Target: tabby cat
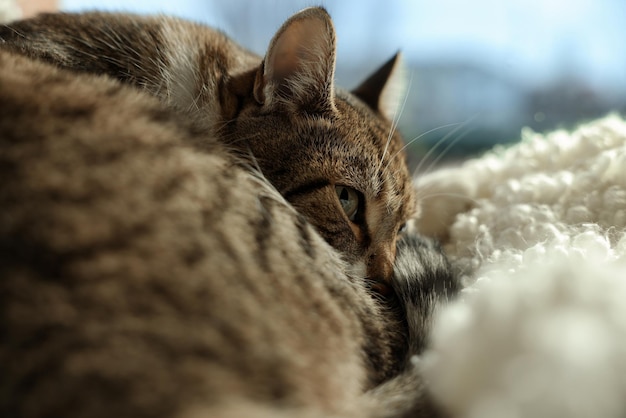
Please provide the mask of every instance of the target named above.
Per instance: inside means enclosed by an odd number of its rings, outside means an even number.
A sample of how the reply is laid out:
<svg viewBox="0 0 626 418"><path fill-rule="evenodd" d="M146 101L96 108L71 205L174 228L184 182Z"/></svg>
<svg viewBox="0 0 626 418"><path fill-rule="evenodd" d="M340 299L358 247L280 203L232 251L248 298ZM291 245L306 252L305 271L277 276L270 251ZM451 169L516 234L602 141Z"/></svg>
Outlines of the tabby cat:
<svg viewBox="0 0 626 418"><path fill-rule="evenodd" d="M253 163L284 197L313 224L326 241L341 252L356 274L384 283L391 277L397 231L415 214L416 205L399 134L395 133L386 115L393 109L394 71L396 58L392 59L351 94L334 87L335 33L329 15L321 8L311 8L296 14L281 27L271 42L264 60L246 51L222 34L209 28L173 18L94 13L80 14L50 14L15 23L0 30L5 48L77 71L108 75L148 91L166 103L201 121L219 140L241 155L253 155Z"/></svg>
<svg viewBox="0 0 626 418"><path fill-rule="evenodd" d="M349 416L398 416L437 413L408 358L422 349L433 309L458 287L439 250L413 237L401 238L395 276L392 271L399 228L415 213L415 202L399 136L391 130L385 99L396 59L385 65L350 95L333 85L335 42L331 20L323 9L313 7L295 15L277 32L263 61L209 28L175 19L99 13L44 15L0 28L0 291L0 416L130 417Z"/></svg>

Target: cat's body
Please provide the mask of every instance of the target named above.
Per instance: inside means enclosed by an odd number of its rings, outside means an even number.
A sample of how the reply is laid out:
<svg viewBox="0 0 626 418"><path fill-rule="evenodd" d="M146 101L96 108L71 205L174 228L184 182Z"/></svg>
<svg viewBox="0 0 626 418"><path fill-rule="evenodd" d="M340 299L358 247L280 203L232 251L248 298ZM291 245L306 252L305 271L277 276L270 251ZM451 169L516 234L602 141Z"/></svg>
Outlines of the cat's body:
<svg viewBox="0 0 626 418"><path fill-rule="evenodd" d="M330 18L322 9L312 8L295 15L278 30L264 59L248 52L214 29L173 18L94 13L74 15L52 14L13 24L0 30L2 47L76 71L108 75L149 92L171 107L181 110L242 156L252 155L257 166L278 191L312 223L329 243L340 250L354 270L374 281L387 282L391 275L397 232L416 212L417 208L400 136L394 131L389 117L398 98L389 97L394 89L394 58L351 94L334 86L335 35ZM356 210L351 217L337 210L337 186L355 191Z"/></svg>
<svg viewBox="0 0 626 418"><path fill-rule="evenodd" d="M165 96L158 91L158 74L146 82L134 74L128 87L111 78L88 73L111 73L83 67L110 55L88 56L71 62L45 57L64 70L14 53L32 57L51 50L59 25L42 25L27 33L14 27L0 30L6 52L0 52L0 239L0 411L2 416L128 417L349 416L402 416L407 413L434 413L416 373L407 364L407 358L420 348L432 308L457 289L438 252L430 247L417 262L416 276L398 272L391 283L387 267L366 266L395 289L385 300L373 295L365 273L354 266L376 253L371 244L395 241L397 226L409 217L412 195L397 184L410 186L400 163L391 186L382 174L378 195L358 185L366 162L353 158L341 168L334 151L310 143L321 133L345 144L344 155L357 155L363 148L349 151L349 132L370 132L385 126L349 95L317 104L334 108L288 114L284 103L267 108L272 91L252 70L237 87L264 86L262 105L237 102L237 118L226 118L209 105L188 108L179 101L187 93L167 87ZM309 148L320 166L304 171L344 177L338 184L334 178L310 178L289 174L287 162L249 142L253 159L236 143L250 140L256 122L280 126L263 133L260 138L278 138L270 147L284 147L295 134ZM384 198L390 221L377 228L338 222L346 216L335 192L336 185L356 188L369 201ZM370 240L366 246L361 240L332 241L346 232L346 227ZM420 282L425 268L445 285ZM383 159L389 165L401 146L393 142ZM130 28L138 22L117 15L110 18ZM410 282L428 294L428 298L412 297ZM32 43L16 43L5 36L12 31ZM400 256L421 246L402 241ZM405 318L418 313L424 317L424 325ZM306 211L316 201L327 201L314 212ZM281 86L275 101L290 96ZM403 395L401 405L392 405L399 392ZM132 87L144 86L155 98ZM375 209L359 216L377 217ZM226 99L217 109L230 109ZM334 221L337 229L323 234ZM284 131L284 119L294 122ZM374 144L367 136L359 143Z"/></svg>

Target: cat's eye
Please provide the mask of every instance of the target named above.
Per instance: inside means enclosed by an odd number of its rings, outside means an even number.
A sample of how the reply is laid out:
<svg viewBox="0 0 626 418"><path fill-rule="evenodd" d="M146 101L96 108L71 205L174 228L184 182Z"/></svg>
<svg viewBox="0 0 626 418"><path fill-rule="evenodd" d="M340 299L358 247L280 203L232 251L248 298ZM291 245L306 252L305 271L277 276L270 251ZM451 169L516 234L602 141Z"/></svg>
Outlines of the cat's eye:
<svg viewBox="0 0 626 418"><path fill-rule="evenodd" d="M349 187L343 186L336 186L335 188L337 196L342 207L342 208L350 221L355 222L359 208L361 203L359 193L355 190Z"/></svg>
<svg viewBox="0 0 626 418"><path fill-rule="evenodd" d="M400 226L398 230L398 234L403 234L407 231L408 227L407 223L405 222Z"/></svg>

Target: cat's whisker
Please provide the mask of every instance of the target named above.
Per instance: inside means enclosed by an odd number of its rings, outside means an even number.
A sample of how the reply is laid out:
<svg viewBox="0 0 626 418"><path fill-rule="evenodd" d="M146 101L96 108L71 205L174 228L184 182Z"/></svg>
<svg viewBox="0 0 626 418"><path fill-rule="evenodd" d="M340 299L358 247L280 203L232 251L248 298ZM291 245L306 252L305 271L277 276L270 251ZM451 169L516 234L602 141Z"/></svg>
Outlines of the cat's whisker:
<svg viewBox="0 0 626 418"><path fill-rule="evenodd" d="M439 146L449 140L449 138L453 136L462 129L462 124L458 123L455 123L455 128L445 135L434 144L426 153L421 159L419 163L413 172L413 176L420 172L424 164L430 157L434 152L438 151Z"/></svg>
<svg viewBox="0 0 626 418"><path fill-rule="evenodd" d="M250 146L247 146L248 154L248 156L252 163L254 168L254 171L259 173L260 175L264 177L263 172L259 164L257 159L252 150Z"/></svg>
<svg viewBox="0 0 626 418"><path fill-rule="evenodd" d="M212 127L212 128L216 134L218 134L220 138L225 138L223 139L227 140L232 137L241 138L242 138L242 135L233 133L227 134L223 131L228 125L236 121L238 119L234 118L224 120L220 123L213 126ZM250 138L250 135L245 138Z"/></svg>
<svg viewBox="0 0 626 418"><path fill-rule="evenodd" d="M423 157L413 172L413 176L420 172L423 166L438 148L465 127L476 118L476 115L469 118L461 123L457 123L455 128L435 143ZM452 146L456 144L468 134L466 133L457 137L451 142L437 158L437 162L444 156L446 152L450 150ZM431 164L428 169L432 169L433 165Z"/></svg>
<svg viewBox="0 0 626 418"><path fill-rule="evenodd" d="M424 174L425 173L431 172L437 165L443 157L445 157L452 147L458 143L469 134L473 130L468 127L464 130L452 141L440 152L438 156L431 161L428 167L424 170Z"/></svg>
<svg viewBox="0 0 626 418"><path fill-rule="evenodd" d="M218 125L216 125L213 127L216 133L220 135L220 137L225 137L227 136L223 133L223 129L227 127L230 123L231 123L236 119L227 119L229 120L225 120Z"/></svg>
<svg viewBox="0 0 626 418"><path fill-rule="evenodd" d="M389 160L383 172L387 170L393 160L403 151L412 144L418 141L427 135L438 130L443 129L454 126L460 123L450 123L452 124L443 125L429 130L421 134L406 142L401 149L392 156Z"/></svg>
<svg viewBox="0 0 626 418"><path fill-rule="evenodd" d="M466 200L474 204L478 204L478 199L464 194L459 193L447 192L436 192L438 193L422 194L419 195L419 200L423 202L433 198L440 197L447 197L456 198L460 200Z"/></svg>

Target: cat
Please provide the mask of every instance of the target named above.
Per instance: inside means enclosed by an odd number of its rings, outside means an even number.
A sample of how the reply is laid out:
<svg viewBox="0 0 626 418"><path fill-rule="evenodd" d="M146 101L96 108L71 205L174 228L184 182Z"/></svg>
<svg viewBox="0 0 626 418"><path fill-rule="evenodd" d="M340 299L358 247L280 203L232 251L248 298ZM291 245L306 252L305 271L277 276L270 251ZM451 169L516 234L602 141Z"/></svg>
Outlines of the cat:
<svg viewBox="0 0 626 418"><path fill-rule="evenodd" d="M0 347L0 412L2 416L154 416L435 416L439 413L408 359L423 348L433 308L454 294L457 286L441 253L428 242L408 234L400 239L393 283L395 299L374 299L363 281L351 276L344 261L261 175L196 125L153 98L103 77L74 74L0 51L0 170L3 180L0 198L0 325L2 340ZM264 230L267 246L258 245L257 229Z"/></svg>
<svg viewBox="0 0 626 418"><path fill-rule="evenodd" d="M432 310L458 289L439 250L410 234L398 240L395 273L379 272L375 278L389 285L383 295L372 294L369 278L374 267L354 268L356 258L372 255L329 238L324 232L335 216L324 212L353 211L351 185L332 186L333 202L315 206L328 217L320 219L305 206L328 198L327 184L299 182L303 177L291 174L292 185L271 169L296 169L259 145L238 146L267 119L292 132L309 134L300 153L316 152L313 139L328 138L359 150L370 149L351 137L366 134L349 128L379 127L382 122L355 97L337 91L333 112L342 110L355 119L306 114L282 102L261 112L249 97L240 100L238 117L221 120L206 107L188 108L169 100L177 93L158 93L151 84L80 66L94 64L85 58L64 62L40 55L55 50L42 35L53 39L60 26L41 24L53 14L0 29L0 171L3 182L0 191L0 363L0 411L2 416L183 416L408 416L417 412L427 417L438 413L409 359L423 348ZM355 176L362 173L355 150L322 150L316 155L320 173L333 173L323 158L330 160L334 168ZM319 8L295 15L278 33L278 40L293 22L311 38L306 16L328 16ZM286 133L268 124L260 138L277 138L276 148L290 145ZM286 83L272 100L291 100L294 86ZM381 161L391 165L400 149L393 141ZM355 215L366 217L368 202L360 191ZM243 78L272 92L260 79L258 68ZM109 16L109 24L118 20L132 27L139 17ZM394 235L407 218L392 213ZM7 30L34 43L29 46L6 37ZM300 184L299 194L288 193L293 184ZM40 23L31 33L21 27ZM281 117L294 121L293 125L280 124ZM403 168L394 169L401 183Z"/></svg>
<svg viewBox="0 0 626 418"><path fill-rule="evenodd" d="M417 206L400 135L392 127L392 116L399 100L396 90L401 82L396 55L350 94L334 85L335 57L335 32L329 15L323 8L308 8L294 15L276 32L263 59L247 51L221 33L210 28L170 17L143 17L131 15L99 13L71 14L45 14L0 28L2 48L47 61L64 68L90 73L105 74L149 92L167 104L197 119L223 143L243 157L247 155L273 185L349 263L355 275L367 276L377 288L385 288L390 280L398 232L416 213Z"/></svg>

